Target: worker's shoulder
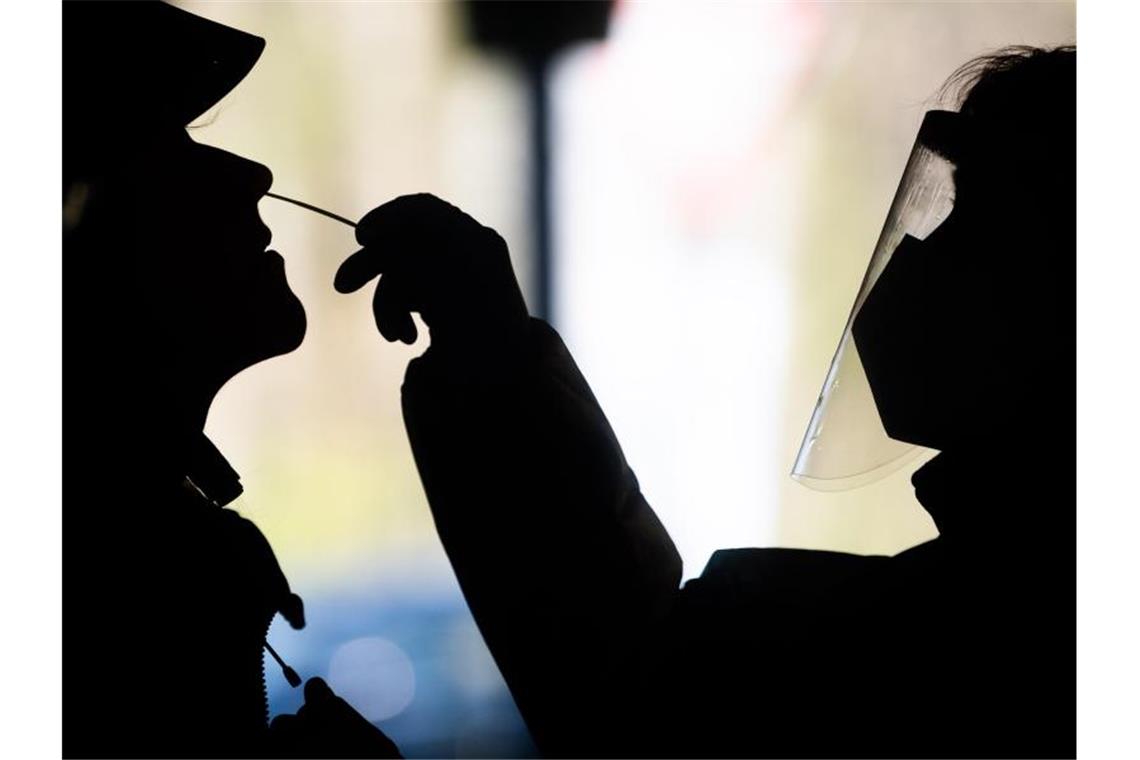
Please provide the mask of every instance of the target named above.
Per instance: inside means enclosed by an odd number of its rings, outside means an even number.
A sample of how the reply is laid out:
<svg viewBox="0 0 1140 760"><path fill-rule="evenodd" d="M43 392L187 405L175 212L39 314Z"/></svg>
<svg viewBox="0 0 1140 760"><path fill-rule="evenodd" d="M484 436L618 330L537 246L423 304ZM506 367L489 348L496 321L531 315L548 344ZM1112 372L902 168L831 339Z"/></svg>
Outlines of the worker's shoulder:
<svg viewBox="0 0 1140 760"><path fill-rule="evenodd" d="M922 562L914 562L923 552L917 547L904 556L860 555L839 552L783 548L723 549L713 554L701 575L685 584L681 594L689 604L718 606L729 605L735 608L775 604L787 607L808 608L843 600L853 603L877 596L896 585L897 576L921 571Z"/></svg>
<svg viewBox="0 0 1140 760"><path fill-rule="evenodd" d="M711 557L699 578L686 585L696 587L731 587L742 590L755 586L770 588L788 586L800 588L810 585L830 585L850 581L854 577L874 572L885 565L889 558L882 556L870 556L828 551L786 548L739 548L717 550Z"/></svg>

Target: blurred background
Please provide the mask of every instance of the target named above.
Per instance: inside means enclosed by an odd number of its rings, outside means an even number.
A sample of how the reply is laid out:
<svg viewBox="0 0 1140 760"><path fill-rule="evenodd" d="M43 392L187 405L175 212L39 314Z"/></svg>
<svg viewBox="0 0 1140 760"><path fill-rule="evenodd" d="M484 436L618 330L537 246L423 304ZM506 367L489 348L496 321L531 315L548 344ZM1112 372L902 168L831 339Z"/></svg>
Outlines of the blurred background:
<svg viewBox="0 0 1140 760"><path fill-rule="evenodd" d="M274 190L355 218L396 195L424 191L439 195L503 233L533 312L544 311L560 331L604 408L647 497L679 546L687 578L698 576L712 551L734 546L789 546L890 554L935 536L934 526L914 498L908 480L917 462L857 491L812 492L787 475L925 109L937 107L939 85L969 57L1009 44L1074 43L1076 10L1071 2L920 3L616 2L603 39L572 42L542 65L479 42L471 7L452 2L179 2L188 10L267 38L268 48L249 78L192 129L193 138L260 161L274 170ZM334 270L356 248L350 228L267 198L260 207L310 319L302 348L249 370L226 386L212 409L207 431L242 475L246 490L235 506L262 527L309 612L305 632L275 623L269 640L302 676L320 675L397 741L407 756L520 756L534 753L525 728L468 612L434 530L403 429L398 392L406 364L426 347L384 343L372 323L369 290L341 297L331 287ZM294 711L302 698L267 664L272 712ZM536 212L536 195L546 199L547 217Z"/></svg>

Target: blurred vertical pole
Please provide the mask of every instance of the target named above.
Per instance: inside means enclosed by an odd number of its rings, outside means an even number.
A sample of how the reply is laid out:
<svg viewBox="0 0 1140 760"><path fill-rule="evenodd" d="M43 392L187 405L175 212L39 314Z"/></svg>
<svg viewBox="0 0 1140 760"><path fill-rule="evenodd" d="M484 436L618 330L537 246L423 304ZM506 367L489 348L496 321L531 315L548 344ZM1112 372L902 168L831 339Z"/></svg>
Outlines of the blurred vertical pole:
<svg viewBox="0 0 1140 760"><path fill-rule="evenodd" d="M550 111L548 76L549 62L540 60L527 61L527 73L531 114L530 137L532 158L531 165L531 211L535 261L535 315L549 322L554 319L553 254L551 242L551 229L553 210L551 206Z"/></svg>
<svg viewBox="0 0 1140 760"><path fill-rule="evenodd" d="M554 315L554 252L552 244L551 169L549 76L552 62L557 53L576 42L603 39L607 31L612 1L576 2L565 0L547 0L543 2L507 2L503 0L493 0L484 2L459 2L465 17L469 39L478 47L504 52L519 61L525 70L528 84L531 115L531 221L533 240L535 280L532 285L535 301L530 305L535 316L551 321Z"/></svg>

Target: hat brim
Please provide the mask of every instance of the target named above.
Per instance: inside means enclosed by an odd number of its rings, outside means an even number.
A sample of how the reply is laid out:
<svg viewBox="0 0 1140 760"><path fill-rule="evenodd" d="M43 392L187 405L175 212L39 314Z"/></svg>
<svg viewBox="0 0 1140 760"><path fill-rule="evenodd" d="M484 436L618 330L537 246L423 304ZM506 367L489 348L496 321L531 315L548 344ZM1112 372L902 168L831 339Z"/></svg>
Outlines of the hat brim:
<svg viewBox="0 0 1140 760"><path fill-rule="evenodd" d="M113 118L120 128L173 123L184 126L214 106L249 73L265 48L264 39L193 14L163 2L71 3L63 5L64 109L66 127L89 127Z"/></svg>

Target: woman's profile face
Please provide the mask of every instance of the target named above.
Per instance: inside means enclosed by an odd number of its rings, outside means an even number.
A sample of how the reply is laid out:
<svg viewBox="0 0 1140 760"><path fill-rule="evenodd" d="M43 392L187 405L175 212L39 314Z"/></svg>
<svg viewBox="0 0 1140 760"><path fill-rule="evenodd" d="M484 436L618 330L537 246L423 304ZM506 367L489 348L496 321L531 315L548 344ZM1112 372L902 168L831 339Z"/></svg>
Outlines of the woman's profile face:
<svg viewBox="0 0 1140 760"><path fill-rule="evenodd" d="M271 186L273 176L266 166L192 140L183 128L158 136L142 151L130 173L136 285L173 349L222 372L235 373L257 362L295 349L302 341L306 326L304 309L287 284L282 256L268 249L272 234L260 217L257 204Z"/></svg>

